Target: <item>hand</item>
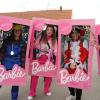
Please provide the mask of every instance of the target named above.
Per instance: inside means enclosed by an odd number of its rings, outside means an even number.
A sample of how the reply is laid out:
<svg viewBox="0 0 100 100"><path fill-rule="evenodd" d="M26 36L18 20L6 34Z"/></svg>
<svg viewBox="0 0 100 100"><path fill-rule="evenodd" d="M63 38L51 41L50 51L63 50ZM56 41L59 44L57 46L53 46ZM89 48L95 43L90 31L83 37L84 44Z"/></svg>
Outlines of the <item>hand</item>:
<svg viewBox="0 0 100 100"><path fill-rule="evenodd" d="M100 49L100 45L97 46L96 44L95 47L96 49Z"/></svg>

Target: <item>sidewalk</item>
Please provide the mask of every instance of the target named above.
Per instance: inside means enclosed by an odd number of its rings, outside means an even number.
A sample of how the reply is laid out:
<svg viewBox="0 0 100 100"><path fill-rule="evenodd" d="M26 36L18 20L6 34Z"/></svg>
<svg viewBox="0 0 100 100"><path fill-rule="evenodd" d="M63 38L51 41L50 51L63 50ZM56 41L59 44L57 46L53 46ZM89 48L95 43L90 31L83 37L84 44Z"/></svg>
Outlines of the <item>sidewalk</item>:
<svg viewBox="0 0 100 100"><path fill-rule="evenodd" d="M52 96L49 97L44 95L43 92L43 78L40 78L37 90L37 96L32 100L65 100L66 96L69 95L68 89L64 87L61 87L63 88L57 86L55 79L53 80L52 89L52 94L53 92ZM100 76L98 76L97 71L98 66L97 65L96 54L96 50L94 50L93 65L93 70L92 68L93 72L92 88L88 91L83 91L82 100L100 100ZM17 100L27 100L28 93L29 91L30 77L28 77L27 85L22 87L20 87L19 99ZM2 87L0 90L0 100L11 100L10 98L11 94L10 96L10 91L11 87Z"/></svg>

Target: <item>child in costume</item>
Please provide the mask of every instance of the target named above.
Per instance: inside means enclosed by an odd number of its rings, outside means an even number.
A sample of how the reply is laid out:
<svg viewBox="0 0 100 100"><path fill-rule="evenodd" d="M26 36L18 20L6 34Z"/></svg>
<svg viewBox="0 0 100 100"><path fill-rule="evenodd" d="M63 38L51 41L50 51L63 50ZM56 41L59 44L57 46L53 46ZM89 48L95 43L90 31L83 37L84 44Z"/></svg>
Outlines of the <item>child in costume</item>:
<svg viewBox="0 0 100 100"><path fill-rule="evenodd" d="M66 51L65 49L64 58L64 68L66 68L69 73L70 74L74 74L77 69L77 68L82 69L86 74L87 72L86 68L84 64L84 63L87 59L88 57L88 53L87 49L83 46L83 43L80 38L81 38L81 34L80 31L76 30L72 31L70 35L71 35L72 40L68 43L68 47ZM74 100L72 99L77 100L81 100L82 90L83 89L72 88L74 87L69 87L70 95L71 96L66 97L66 100ZM76 94L76 98L75 96Z"/></svg>
<svg viewBox="0 0 100 100"><path fill-rule="evenodd" d="M21 39L22 30L22 26L18 24L14 24L11 36L10 36L5 39L4 40L1 48L0 49L0 60L2 65L4 65L4 66L7 71L12 70L12 69L14 65L15 64L16 64L22 67L23 69L25 66L25 56L26 52L25 49L26 51L26 46L25 42ZM17 100L18 96L19 88L19 86L12 86L11 93L12 99L10 100Z"/></svg>
<svg viewBox="0 0 100 100"><path fill-rule="evenodd" d="M50 60L54 65L56 61L56 57L55 59L57 50L57 44L56 33L55 29L53 25L47 25L46 29L43 31L42 31L41 35L37 40L35 44L36 48L38 48L38 54L36 54L34 58L37 58L39 62L42 66L43 63L44 65L45 63L49 58L50 56ZM39 76L36 76L35 75L31 76L30 93L29 91L29 93L28 100L31 100L35 95L36 97L36 89L38 81ZM50 91L50 87L52 82L52 78L50 77L44 77L44 94L48 95L49 97L52 93ZM50 54L49 56L50 52L49 54L50 49L52 52L51 56Z"/></svg>

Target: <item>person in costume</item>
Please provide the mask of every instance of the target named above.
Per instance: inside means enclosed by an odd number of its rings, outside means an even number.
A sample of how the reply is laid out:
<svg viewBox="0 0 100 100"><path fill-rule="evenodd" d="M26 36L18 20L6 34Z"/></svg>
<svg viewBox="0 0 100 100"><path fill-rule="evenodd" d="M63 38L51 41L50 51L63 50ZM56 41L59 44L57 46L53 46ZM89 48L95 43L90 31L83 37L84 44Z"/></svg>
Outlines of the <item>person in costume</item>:
<svg viewBox="0 0 100 100"><path fill-rule="evenodd" d="M71 32L70 36L72 39L68 44L67 50L65 50L64 55L64 68L66 68L69 73L70 74L74 74L77 69L78 67L78 69L82 69L86 74L87 72L87 70L85 64L84 64L88 57L88 50L84 47L83 42L82 40L81 42L81 37L82 33L78 30L75 30ZM71 87L69 87L70 95L71 96L67 96L66 99L67 100L81 100L82 93L82 89L75 88Z"/></svg>
<svg viewBox="0 0 100 100"><path fill-rule="evenodd" d="M23 41L21 35L22 37L22 25L16 24L15 23L12 29L12 33L11 36L10 36L3 40L3 43L1 48L0 49L0 60L2 65L4 65L4 66L7 71L12 70L14 65L16 64L23 68L25 67L25 63L26 47L26 43ZM17 100L18 96L19 88L19 86L12 86L11 93L11 94L12 99L10 100Z"/></svg>
<svg viewBox="0 0 100 100"><path fill-rule="evenodd" d="M56 62L57 45L57 43L56 33L55 29L53 25L47 25L46 29L43 31L42 30L41 37L40 35L35 43L36 48L38 48L38 52L37 55L35 51L35 55L36 54L34 57L34 59L37 59L40 64L41 65L45 64L45 62L49 59L52 64L55 64ZM31 100L35 95L36 97L36 89L38 81L39 76L37 76L33 75L32 77L31 75L31 80L30 89L29 93L28 100ZM44 94L47 94L45 95L49 96L53 93L50 92L50 87L52 82L52 78L50 77L44 77ZM53 54L48 53L50 52Z"/></svg>
<svg viewBox="0 0 100 100"><path fill-rule="evenodd" d="M78 68L83 69L86 73L87 68L86 70L85 61L87 60L88 56L88 51L86 47L84 47L83 42L82 40L81 42L81 34L77 32L79 31L74 30L76 31L73 31L70 35L70 36L72 39L72 41L68 42L68 46L66 51L65 49L64 56L64 68L65 68L69 71L71 71L70 66L71 64L72 66L72 63L76 66L78 67L75 67L74 72L76 68Z"/></svg>

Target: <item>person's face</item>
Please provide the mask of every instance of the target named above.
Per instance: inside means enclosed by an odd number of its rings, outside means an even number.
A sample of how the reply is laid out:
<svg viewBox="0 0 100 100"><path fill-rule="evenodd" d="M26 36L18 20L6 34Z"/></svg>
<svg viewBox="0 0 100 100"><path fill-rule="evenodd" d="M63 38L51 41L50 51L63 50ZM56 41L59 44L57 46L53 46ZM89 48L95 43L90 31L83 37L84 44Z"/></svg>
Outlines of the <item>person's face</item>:
<svg viewBox="0 0 100 100"><path fill-rule="evenodd" d="M72 39L73 41L77 41L79 37L79 35L77 34L72 34Z"/></svg>
<svg viewBox="0 0 100 100"><path fill-rule="evenodd" d="M46 31L47 36L52 36L53 32L53 31L52 27L48 27Z"/></svg>
<svg viewBox="0 0 100 100"><path fill-rule="evenodd" d="M21 33L21 30L14 30L14 34L16 37L20 37Z"/></svg>
<svg viewBox="0 0 100 100"><path fill-rule="evenodd" d="M77 65L75 62L73 63L71 63L70 66L71 69L75 69Z"/></svg>

